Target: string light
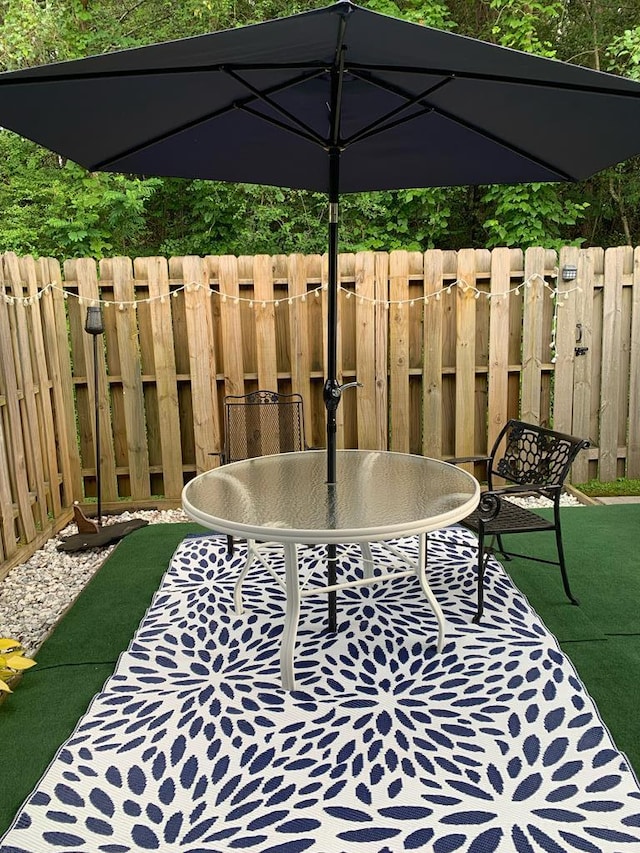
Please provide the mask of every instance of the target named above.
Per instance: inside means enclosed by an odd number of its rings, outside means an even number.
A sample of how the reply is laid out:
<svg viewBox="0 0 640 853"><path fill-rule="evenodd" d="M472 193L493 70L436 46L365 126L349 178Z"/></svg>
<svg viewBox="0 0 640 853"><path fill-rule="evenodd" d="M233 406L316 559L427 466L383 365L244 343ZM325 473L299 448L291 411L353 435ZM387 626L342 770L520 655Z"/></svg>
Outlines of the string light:
<svg viewBox="0 0 640 853"><path fill-rule="evenodd" d="M579 286L560 291L541 275L536 273L506 291L493 293L475 286L462 279L457 279L435 291L420 297L414 296L399 300L376 299L363 294L358 291L339 285L338 290L345 295L347 300L353 296L357 297L359 304L379 305L386 309L396 306L400 307L406 304L411 307L421 302L426 306L431 298L440 301L443 295L451 295L456 287L465 295L472 294L475 299L485 296L487 300L495 300L499 302L511 295L520 296L523 289L530 289L535 281L539 281L554 301L556 306L567 301L572 292L582 290ZM61 293L64 299L77 299L79 305L89 304L94 307L102 305L106 308L115 303L122 312L129 307L136 309L142 304L150 304L155 302L166 303L166 294L160 294L142 299L126 300L116 300L82 296L51 281L34 295L19 297L8 294L4 285L0 290L0 299L9 305L18 304L29 307L54 291ZM181 292L188 293L205 289L208 297L216 296L223 304L230 300L234 305L247 304L249 308L273 306L279 307L284 299L280 297L256 302L253 297L231 296L221 291L197 282L188 282L173 289L170 293L170 297L177 298ZM303 293L285 297L287 304L291 306L298 301L305 303L310 294L319 299L322 293L328 291L328 285L324 284Z"/></svg>

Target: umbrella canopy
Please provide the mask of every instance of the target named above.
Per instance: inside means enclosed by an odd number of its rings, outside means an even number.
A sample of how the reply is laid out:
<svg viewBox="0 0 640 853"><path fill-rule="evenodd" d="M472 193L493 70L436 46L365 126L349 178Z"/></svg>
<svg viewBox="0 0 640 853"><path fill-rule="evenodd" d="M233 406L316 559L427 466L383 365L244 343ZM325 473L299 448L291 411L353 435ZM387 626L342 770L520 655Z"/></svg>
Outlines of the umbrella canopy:
<svg viewBox="0 0 640 853"><path fill-rule="evenodd" d="M631 81L398 20L341 1L333 6L247 27L0 75L0 123L90 169L256 183L329 192L332 187L327 153L336 147L340 153L339 193L378 189L515 182L577 180L639 152L640 85Z"/></svg>

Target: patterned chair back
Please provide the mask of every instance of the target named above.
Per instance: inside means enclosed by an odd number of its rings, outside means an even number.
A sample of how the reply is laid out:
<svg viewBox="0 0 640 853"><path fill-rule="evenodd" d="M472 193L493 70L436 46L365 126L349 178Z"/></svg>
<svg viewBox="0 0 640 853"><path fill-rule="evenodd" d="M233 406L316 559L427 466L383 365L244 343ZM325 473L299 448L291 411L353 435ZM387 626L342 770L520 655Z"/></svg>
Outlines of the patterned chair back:
<svg viewBox="0 0 640 853"><path fill-rule="evenodd" d="M303 404L301 394L281 394L270 391L259 390L246 395L232 396L225 397L225 446L224 461L228 463L259 456L305 450Z"/></svg>
<svg viewBox="0 0 640 853"><path fill-rule="evenodd" d="M523 485L562 485L578 452L590 445L590 441L570 435L561 433L539 426L513 419L508 421L498 437L491 452L492 461L489 467L488 486L492 488L491 475L498 476L512 483ZM501 445L504 449L499 455Z"/></svg>

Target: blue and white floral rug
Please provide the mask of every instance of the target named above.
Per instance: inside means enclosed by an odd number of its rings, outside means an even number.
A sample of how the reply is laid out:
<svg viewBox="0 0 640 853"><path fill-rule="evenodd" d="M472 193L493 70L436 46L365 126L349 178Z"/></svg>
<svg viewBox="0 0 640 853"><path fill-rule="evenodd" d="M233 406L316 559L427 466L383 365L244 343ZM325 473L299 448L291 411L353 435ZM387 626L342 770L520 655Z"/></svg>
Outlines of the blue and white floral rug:
<svg viewBox="0 0 640 853"><path fill-rule="evenodd" d="M0 844L0 853L124 853L153 850L165 853L302 853L397 853L401 851L554 853L640 850L640 787L625 758L616 748L570 662L495 560L488 571L485 618L474 626L475 554L468 534L455 527L429 537L429 578L448 620L444 653L435 652L436 622L414 578L346 591L339 595L340 630L335 636L323 633L327 597L305 599L296 649L297 691L287 694L279 686L279 645L283 622L283 593L256 569L245 584L246 615L235 617L231 590L245 554L241 545L229 561L224 537L190 537L180 545L150 608L116 670L59 753ZM347 550L341 561L344 573L359 573L357 550ZM305 561L320 563L321 552L303 548ZM402 544L415 552L414 540Z"/></svg>

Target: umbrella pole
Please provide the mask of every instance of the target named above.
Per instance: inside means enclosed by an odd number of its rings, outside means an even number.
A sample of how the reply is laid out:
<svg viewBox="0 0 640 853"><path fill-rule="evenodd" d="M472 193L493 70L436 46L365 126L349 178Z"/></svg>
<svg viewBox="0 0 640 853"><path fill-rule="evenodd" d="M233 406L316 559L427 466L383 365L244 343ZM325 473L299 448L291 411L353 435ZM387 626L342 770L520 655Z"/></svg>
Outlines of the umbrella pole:
<svg viewBox="0 0 640 853"><path fill-rule="evenodd" d="M327 487L329 491L329 506L335 508L336 470L336 412L341 398L341 389L337 380L337 300L338 278L338 239L339 150L335 148L330 151L329 194L328 274L328 319L327 342L327 378L325 382L323 396L326 409L327 429ZM331 543L327 548L328 586L336 585L336 558L337 546ZM337 616L336 591L328 593L328 632L337 631Z"/></svg>

